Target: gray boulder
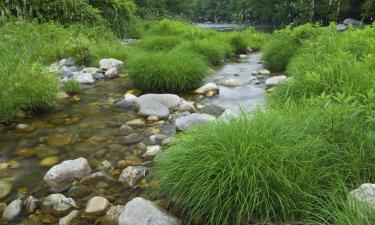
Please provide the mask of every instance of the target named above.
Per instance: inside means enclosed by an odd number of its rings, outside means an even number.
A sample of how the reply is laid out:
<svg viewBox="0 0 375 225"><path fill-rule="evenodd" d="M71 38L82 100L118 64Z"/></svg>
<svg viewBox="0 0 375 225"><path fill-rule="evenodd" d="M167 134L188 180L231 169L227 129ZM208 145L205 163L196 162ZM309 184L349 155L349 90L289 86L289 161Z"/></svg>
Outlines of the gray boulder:
<svg viewBox="0 0 375 225"><path fill-rule="evenodd" d="M138 114L146 118L150 116L156 116L160 118L166 118L170 115L170 111L176 110L179 106L181 102L181 98L179 96L171 94L148 94L138 97L136 100L136 104L138 108L139 109Z"/></svg>
<svg viewBox="0 0 375 225"><path fill-rule="evenodd" d="M74 73L78 71L76 66L72 66L68 67L67 66L63 66L61 69L60 73L60 77L62 78L67 77L71 77L75 74Z"/></svg>
<svg viewBox="0 0 375 225"><path fill-rule="evenodd" d="M111 69L111 68L115 68L119 69L125 64L121 61L116 59L110 58L106 59L101 59L99 62L100 69L105 70L105 71Z"/></svg>
<svg viewBox="0 0 375 225"><path fill-rule="evenodd" d="M87 67L85 68L80 72L85 73L89 73L91 74L93 78L97 80L104 79L105 75L104 77L104 72L101 70L97 68L91 67Z"/></svg>
<svg viewBox="0 0 375 225"><path fill-rule="evenodd" d="M95 82L95 81L92 75L90 74L92 73L76 72L75 72L73 76L73 79L79 83L84 84L94 84Z"/></svg>
<svg viewBox="0 0 375 225"><path fill-rule="evenodd" d="M205 124L212 121L217 120L215 119L217 118L207 114L202 114L195 113L176 119L175 123L178 130L183 131L188 130L195 127L199 125Z"/></svg>
<svg viewBox="0 0 375 225"><path fill-rule="evenodd" d="M365 210L372 209L375 214L375 184L365 183L366 184L362 184L359 188L354 190L349 193L348 197L348 201L350 205L354 206L359 209ZM361 213L364 214L365 212Z"/></svg>
<svg viewBox="0 0 375 225"><path fill-rule="evenodd" d="M343 23L344 25L348 26L352 26L354 28L361 28L365 26L366 25L362 22L354 19L348 18L344 20Z"/></svg>
<svg viewBox="0 0 375 225"><path fill-rule="evenodd" d="M118 225L181 225L181 221L169 214L164 210L160 208L154 203L150 201L144 199L140 197L138 197L127 203L118 220Z"/></svg>
<svg viewBox="0 0 375 225"><path fill-rule="evenodd" d="M60 192L65 190L69 188L72 184L74 180L78 179L91 174L91 168L86 159L82 157L74 160L66 160L59 164L54 166L48 171L44 177L44 181L49 188L54 192Z"/></svg>
<svg viewBox="0 0 375 225"><path fill-rule="evenodd" d="M18 199L13 201L5 208L4 212L3 210L2 218L7 221L11 221L15 219L21 212L22 208L22 200Z"/></svg>

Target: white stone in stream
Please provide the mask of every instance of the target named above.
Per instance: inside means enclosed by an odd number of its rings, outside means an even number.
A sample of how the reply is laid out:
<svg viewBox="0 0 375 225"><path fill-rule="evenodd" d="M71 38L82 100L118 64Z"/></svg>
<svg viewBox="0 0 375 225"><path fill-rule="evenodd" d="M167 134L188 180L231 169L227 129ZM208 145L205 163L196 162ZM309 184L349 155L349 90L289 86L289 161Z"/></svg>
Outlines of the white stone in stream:
<svg viewBox="0 0 375 225"><path fill-rule="evenodd" d="M139 110L138 113L139 115L148 118L146 117L152 116L156 116L160 118L166 118L169 116L170 112L177 109L181 102L181 98L179 96L171 94L148 94L137 97L136 104Z"/></svg>
<svg viewBox="0 0 375 225"><path fill-rule="evenodd" d="M77 218L78 218L79 214L80 214L78 210L74 210L72 211L68 214L68 215L64 217L59 220L59 225L70 225L73 220Z"/></svg>
<svg viewBox="0 0 375 225"><path fill-rule="evenodd" d="M25 124L18 124L16 127L16 129L22 131L27 129L28 127L29 129L29 125Z"/></svg>
<svg viewBox="0 0 375 225"><path fill-rule="evenodd" d="M224 80L226 81L222 82L222 85L229 87L233 87L240 86L243 84L241 81L234 79L227 79L229 80Z"/></svg>
<svg viewBox="0 0 375 225"><path fill-rule="evenodd" d="M159 153L161 152L161 147L158 145L154 145L156 146L148 146L146 152L141 156L144 158L151 158L155 156Z"/></svg>
<svg viewBox="0 0 375 225"><path fill-rule="evenodd" d="M52 194L43 199L42 206L41 206L43 213L47 213L45 214L51 213L55 215L61 215L65 214L74 208L78 208L77 204L76 203L72 198L68 198L62 194Z"/></svg>
<svg viewBox="0 0 375 225"><path fill-rule="evenodd" d="M268 70L264 69L263 70L259 70L257 73L257 74L267 76L268 76L272 73Z"/></svg>
<svg viewBox="0 0 375 225"><path fill-rule="evenodd" d="M124 97L125 101L131 102L135 102L134 103L137 101L138 97L132 94L127 93L127 95L126 93Z"/></svg>
<svg viewBox="0 0 375 225"><path fill-rule="evenodd" d="M13 201L5 208L5 209L2 215L2 218L7 221L11 221L15 219L21 212L22 208L22 200L18 199Z"/></svg>
<svg viewBox="0 0 375 225"><path fill-rule="evenodd" d="M280 75L282 76L276 76L269 78L265 81L266 89L268 89L274 87L283 82L287 81L287 77L284 75Z"/></svg>
<svg viewBox="0 0 375 225"><path fill-rule="evenodd" d="M87 215L92 216L97 216L103 214L109 206L109 202L106 198L98 196L95 196L90 199L87 204L84 212L86 216Z"/></svg>
<svg viewBox="0 0 375 225"><path fill-rule="evenodd" d="M95 79L100 80L98 79L103 79L104 77L104 72L97 68L91 67L87 67L81 70L82 73L90 73L93 77Z"/></svg>
<svg viewBox="0 0 375 225"><path fill-rule="evenodd" d="M65 190L69 188L75 180L81 178L90 174L92 170L87 160L83 157L73 160L66 160L59 164L54 166L48 171L44 177L44 181L49 188L54 192L60 192Z"/></svg>
<svg viewBox="0 0 375 225"><path fill-rule="evenodd" d="M200 94L207 94L209 92L213 92L218 93L219 91L219 90L218 86L214 83L209 83L205 84L205 85L201 87L196 90L195 89L195 93Z"/></svg>
<svg viewBox="0 0 375 225"><path fill-rule="evenodd" d="M58 92L56 95L57 99L64 99L69 98L69 95L64 92Z"/></svg>
<svg viewBox="0 0 375 225"><path fill-rule="evenodd" d="M99 61L99 65L100 69L104 70L108 70L112 68L115 68L120 69L123 65L124 63L121 61L116 59L110 58L108 59L102 59Z"/></svg>
<svg viewBox="0 0 375 225"><path fill-rule="evenodd" d="M366 184L362 184L359 188L354 190L349 193L348 198L348 202L353 206L359 206L359 210L365 210L367 206L367 210L370 209L375 210L375 184L365 183ZM362 212L363 215L366 212ZM362 205L362 209L361 208Z"/></svg>
<svg viewBox="0 0 375 225"><path fill-rule="evenodd" d="M117 68L115 67L108 69L105 73L105 77L108 78L113 78L118 76L118 72L119 73Z"/></svg>
<svg viewBox="0 0 375 225"><path fill-rule="evenodd" d="M91 84L95 83L95 81L91 73L75 72L73 76L73 80L77 81L78 83L85 84Z"/></svg>
<svg viewBox="0 0 375 225"><path fill-rule="evenodd" d="M239 57L240 59L244 59L248 57L246 54L240 54Z"/></svg>
<svg viewBox="0 0 375 225"><path fill-rule="evenodd" d="M120 225L181 225L181 221L169 214L164 210L160 208L154 203L150 201L144 199L140 197L138 197L127 203L122 213L119 218L118 223Z"/></svg>
<svg viewBox="0 0 375 225"><path fill-rule="evenodd" d="M199 125L205 124L212 121L216 120L216 117L206 114L202 114L195 113L176 119L175 124L178 130L183 131L188 130L195 127Z"/></svg>
<svg viewBox="0 0 375 225"><path fill-rule="evenodd" d="M138 186L139 183L146 174L147 168L142 166L129 166L123 170L119 178L119 182L123 184L125 188L132 188Z"/></svg>

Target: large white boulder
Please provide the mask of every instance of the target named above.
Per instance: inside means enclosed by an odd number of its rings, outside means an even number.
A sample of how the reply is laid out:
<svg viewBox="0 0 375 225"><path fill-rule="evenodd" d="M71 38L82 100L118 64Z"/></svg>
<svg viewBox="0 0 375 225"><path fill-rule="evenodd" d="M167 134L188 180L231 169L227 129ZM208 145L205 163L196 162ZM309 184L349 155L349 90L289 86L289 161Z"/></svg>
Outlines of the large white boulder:
<svg viewBox="0 0 375 225"><path fill-rule="evenodd" d="M108 70L112 68L116 68L119 69L125 64L121 61L116 59L110 58L106 59L102 59L99 61L99 65L100 69L104 70Z"/></svg>
<svg viewBox="0 0 375 225"><path fill-rule="evenodd" d="M123 211L121 214L118 221L119 225L181 225L181 221L169 214L164 210L160 208L154 203L150 201L144 199L140 197L138 197L127 203Z"/></svg>

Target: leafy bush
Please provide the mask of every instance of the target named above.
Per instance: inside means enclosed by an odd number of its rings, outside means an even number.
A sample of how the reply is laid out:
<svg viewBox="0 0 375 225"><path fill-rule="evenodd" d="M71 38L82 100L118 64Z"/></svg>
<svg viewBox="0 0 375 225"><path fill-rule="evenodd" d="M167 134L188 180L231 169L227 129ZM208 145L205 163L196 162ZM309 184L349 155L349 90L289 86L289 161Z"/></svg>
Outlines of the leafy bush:
<svg viewBox="0 0 375 225"><path fill-rule="evenodd" d="M137 87L143 90L149 91L182 92L198 87L201 81L208 71L205 61L200 56L195 53L187 51L172 51L166 52L153 53L147 52L140 52L131 56L128 62L128 69L129 75L132 79Z"/></svg>
<svg viewBox="0 0 375 225"><path fill-rule="evenodd" d="M342 191L340 184L345 184L349 188L355 187L362 182L373 178L375 167L372 162L375 158L374 138L369 136L374 126L366 127L364 115L352 117L346 116L358 112L358 108L350 105L333 104L327 109L323 108L327 103L322 101L304 109L293 107L282 110L260 112L224 121L219 121L189 132L180 137L166 150L157 156L155 177L160 182L157 191L164 197L171 199L175 207L181 208L194 220L204 219L206 224L252 224L276 222L319 221L315 213L321 212L317 205L325 201L335 193Z"/></svg>
<svg viewBox="0 0 375 225"><path fill-rule="evenodd" d="M266 43L263 50L263 59L265 62L266 66L273 70L280 71L281 71L285 70L289 62L297 50L297 44L295 40L291 38L275 38Z"/></svg>
<svg viewBox="0 0 375 225"><path fill-rule="evenodd" d="M182 40L182 39L178 37L174 36L151 36L146 38L145 38L140 41L137 46L145 50L150 51L159 51L170 50L183 41Z"/></svg>
<svg viewBox="0 0 375 225"><path fill-rule="evenodd" d="M93 55L90 44L91 44L89 40L86 38L82 36L77 36L79 37L73 37L66 42L64 48L64 57L73 57L79 65L89 65L92 61Z"/></svg>
<svg viewBox="0 0 375 225"><path fill-rule="evenodd" d="M76 94L80 92L81 91L81 87L80 83L79 83L74 80L68 80L63 83L62 89L66 91L69 94Z"/></svg>

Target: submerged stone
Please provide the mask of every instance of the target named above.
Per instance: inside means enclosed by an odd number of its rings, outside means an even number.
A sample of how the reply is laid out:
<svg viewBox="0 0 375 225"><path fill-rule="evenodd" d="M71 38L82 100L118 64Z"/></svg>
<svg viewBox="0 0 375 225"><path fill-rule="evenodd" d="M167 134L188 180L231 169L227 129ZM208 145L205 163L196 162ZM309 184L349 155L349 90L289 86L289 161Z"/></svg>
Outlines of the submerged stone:
<svg viewBox="0 0 375 225"><path fill-rule="evenodd" d="M0 200L6 197L7 196L8 196L12 189L12 183L6 180L0 180Z"/></svg>
<svg viewBox="0 0 375 225"><path fill-rule="evenodd" d="M119 182L123 184L126 188L133 188L139 185L139 183L146 174L147 168L142 166L129 166L123 170L119 178Z"/></svg>
<svg viewBox="0 0 375 225"><path fill-rule="evenodd" d="M18 199L13 201L5 208L4 212L3 210L2 218L7 221L11 221L15 219L21 212L22 208L22 200Z"/></svg>

